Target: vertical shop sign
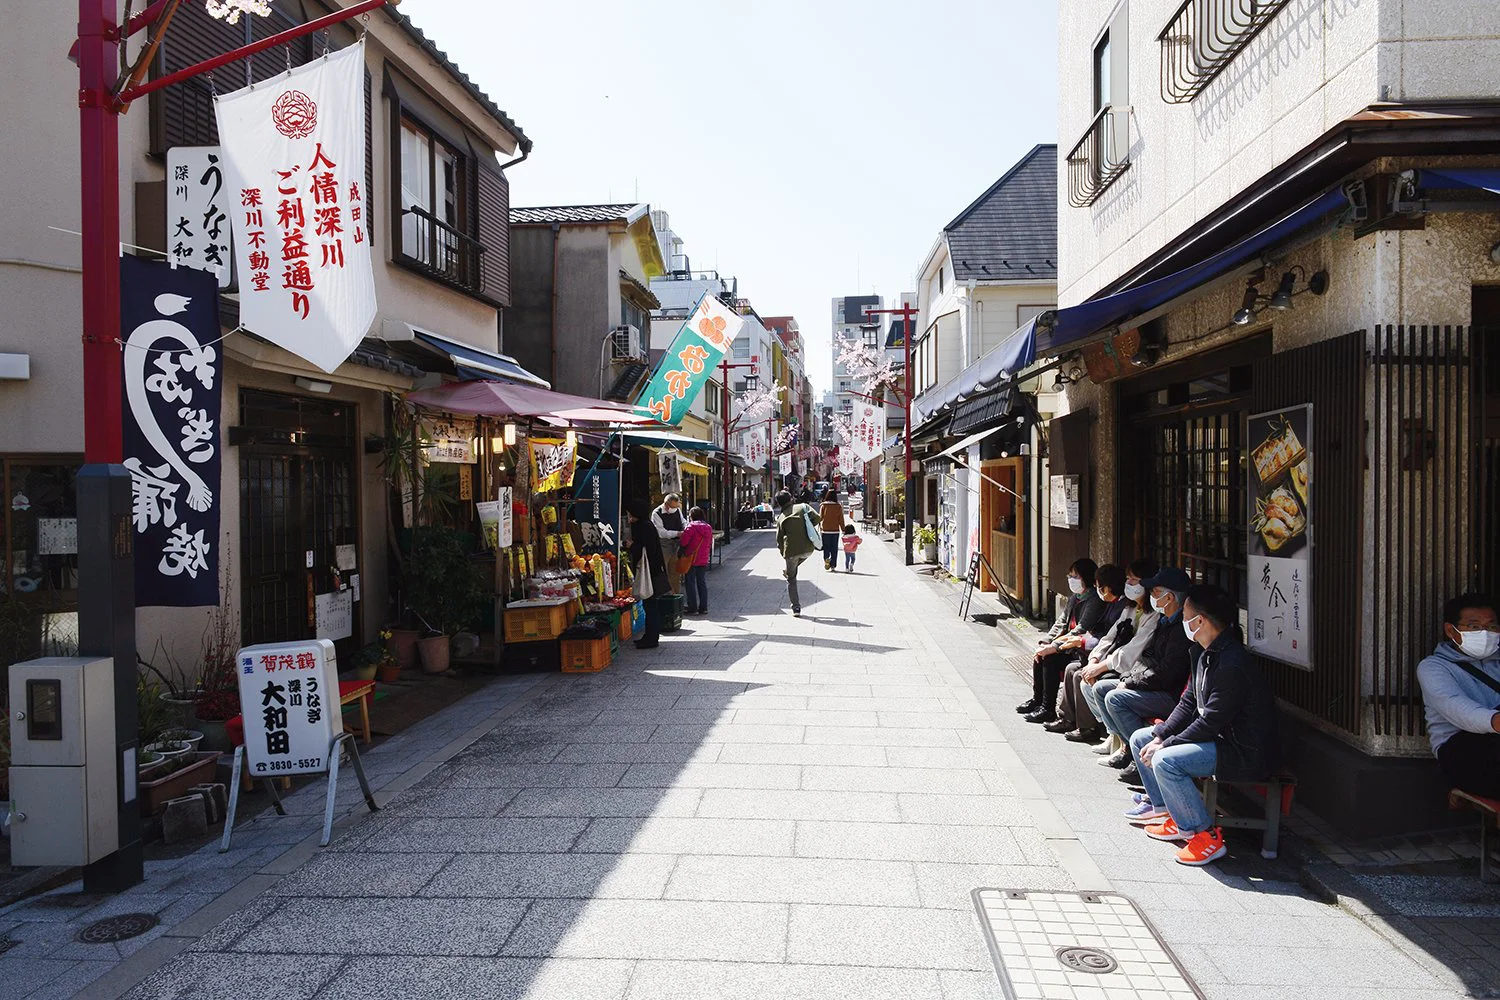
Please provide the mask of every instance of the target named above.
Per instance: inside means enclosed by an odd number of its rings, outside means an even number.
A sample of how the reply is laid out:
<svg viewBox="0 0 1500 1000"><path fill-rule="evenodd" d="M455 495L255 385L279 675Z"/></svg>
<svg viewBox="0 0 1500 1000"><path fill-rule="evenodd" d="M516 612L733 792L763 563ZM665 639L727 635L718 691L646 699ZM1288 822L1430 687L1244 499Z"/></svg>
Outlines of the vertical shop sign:
<svg viewBox="0 0 1500 1000"><path fill-rule="evenodd" d="M663 450L658 453L658 469L660 485L660 492L664 495L670 493L681 493L682 489L681 470L679 456L675 451Z"/></svg>
<svg viewBox="0 0 1500 1000"><path fill-rule="evenodd" d="M240 318L244 328L331 373L353 352L376 316L376 300L365 209L364 158L365 48L362 41L262 83L214 99L224 174L230 204L235 264L240 281Z"/></svg>
<svg viewBox="0 0 1500 1000"><path fill-rule="evenodd" d="M166 152L167 183L165 201L168 257L174 264L214 272L221 290L230 287L233 275L229 192L220 161L221 152L218 146L172 146Z"/></svg>
<svg viewBox="0 0 1500 1000"><path fill-rule="evenodd" d="M257 645L240 649L237 658L245 747L251 773L257 776L322 772L327 770L330 743L343 729L338 693L336 661L333 642L324 638L306 641Z"/></svg>
<svg viewBox="0 0 1500 1000"><path fill-rule="evenodd" d="M217 283L210 273L124 255L121 259L121 318L124 387L123 462L132 479L132 521L135 534L135 593L137 606L193 607L218 604L219 485L222 460L220 426L223 360L215 344L219 339Z"/></svg>
<svg viewBox="0 0 1500 1000"><path fill-rule="evenodd" d="M582 474L574 482L574 495L578 498L572 508L571 519L579 524L583 549L588 552L615 551L619 534L619 470L595 467Z"/></svg>
<svg viewBox="0 0 1500 1000"><path fill-rule="evenodd" d="M1249 506L1248 571L1248 647L1261 655L1306 669L1312 668L1310 551L1312 543L1311 495L1313 462L1311 447L1312 408L1310 404L1250 415L1248 440L1253 444L1247 469Z"/></svg>
<svg viewBox="0 0 1500 1000"><path fill-rule="evenodd" d="M704 294L662 357L650 381L640 397L641 404L662 423L678 426L711 375L713 368L738 335L745 322L743 318L723 304L716 296Z"/></svg>

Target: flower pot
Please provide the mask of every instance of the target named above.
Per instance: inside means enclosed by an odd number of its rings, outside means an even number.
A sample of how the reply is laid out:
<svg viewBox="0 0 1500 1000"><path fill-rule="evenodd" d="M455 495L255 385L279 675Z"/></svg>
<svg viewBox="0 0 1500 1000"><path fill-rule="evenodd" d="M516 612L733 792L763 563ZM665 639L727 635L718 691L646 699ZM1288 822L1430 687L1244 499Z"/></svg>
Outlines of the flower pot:
<svg viewBox="0 0 1500 1000"><path fill-rule="evenodd" d="M450 641L446 635L438 635L418 640L417 645L424 673L434 674L446 672L449 668L450 660Z"/></svg>
<svg viewBox="0 0 1500 1000"><path fill-rule="evenodd" d="M190 693L187 698L174 698L170 692L161 692L158 696L161 701L170 708L173 714L173 724L182 728L188 728L199 696L199 692Z"/></svg>
<svg viewBox="0 0 1500 1000"><path fill-rule="evenodd" d="M159 753L153 750L143 748L139 751L137 759L138 768L138 772L144 771L162 762L165 758Z"/></svg>
<svg viewBox="0 0 1500 1000"><path fill-rule="evenodd" d="M415 666L417 662L417 645L422 633L412 629L393 629L390 644L399 666L403 668Z"/></svg>
<svg viewBox="0 0 1500 1000"><path fill-rule="evenodd" d="M196 729L202 732L202 741L193 749L198 750L212 750L226 754L234 749L226 729L224 720L214 720L200 719L195 716L193 723Z"/></svg>
<svg viewBox="0 0 1500 1000"><path fill-rule="evenodd" d="M142 816L150 816L163 811L168 800L187 794L192 786L212 780L219 756L216 752L203 752L193 754L186 765L169 773L163 773L178 761L163 761L139 774L137 790Z"/></svg>
<svg viewBox="0 0 1500 1000"><path fill-rule="evenodd" d="M361 664L355 667L352 672L353 678L357 680L364 681L376 679L379 663L373 663Z"/></svg>
<svg viewBox="0 0 1500 1000"><path fill-rule="evenodd" d="M398 681L401 670L400 664L383 664L376 667L376 679L381 683L388 684L392 684Z"/></svg>
<svg viewBox="0 0 1500 1000"><path fill-rule="evenodd" d="M164 758L170 759L188 754L192 748L187 742L170 741L150 744L143 749L160 754Z"/></svg>
<svg viewBox="0 0 1500 1000"><path fill-rule="evenodd" d="M204 732L194 729L176 729L164 734L162 742L187 744L189 751L197 751L205 736Z"/></svg>
<svg viewBox="0 0 1500 1000"><path fill-rule="evenodd" d="M935 563L937 560L937 545L935 543L923 546L923 561L929 563Z"/></svg>

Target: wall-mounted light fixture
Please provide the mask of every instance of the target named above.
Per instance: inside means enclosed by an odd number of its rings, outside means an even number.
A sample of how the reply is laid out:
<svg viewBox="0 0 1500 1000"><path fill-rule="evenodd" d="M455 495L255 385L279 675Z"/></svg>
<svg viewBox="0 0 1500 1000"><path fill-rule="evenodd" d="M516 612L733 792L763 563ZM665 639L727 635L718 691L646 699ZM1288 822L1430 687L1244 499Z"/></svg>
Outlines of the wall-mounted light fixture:
<svg viewBox="0 0 1500 1000"><path fill-rule="evenodd" d="M1492 246L1489 252L1489 256L1492 262L1500 265L1500 242L1498 242Z"/></svg>
<svg viewBox="0 0 1500 1000"><path fill-rule="evenodd" d="M334 385L330 382L310 379L299 376L294 378L294 384L305 391L322 394L326 394L331 393Z"/></svg>
<svg viewBox="0 0 1500 1000"><path fill-rule="evenodd" d="M1261 298L1255 279L1252 279L1245 290L1241 307L1232 317L1233 324L1241 326L1248 325L1256 318L1257 306Z"/></svg>
<svg viewBox="0 0 1500 1000"><path fill-rule="evenodd" d="M491 453L499 455L504 449L505 445L503 437L496 435L489 438Z"/></svg>
<svg viewBox="0 0 1500 1000"><path fill-rule="evenodd" d="M1320 270L1309 277L1302 265L1295 265L1283 274L1277 288L1268 301L1269 307L1281 311L1293 309L1293 297L1295 293L1295 287L1299 274L1306 283L1304 290L1320 296L1328 291L1329 276L1327 270Z"/></svg>

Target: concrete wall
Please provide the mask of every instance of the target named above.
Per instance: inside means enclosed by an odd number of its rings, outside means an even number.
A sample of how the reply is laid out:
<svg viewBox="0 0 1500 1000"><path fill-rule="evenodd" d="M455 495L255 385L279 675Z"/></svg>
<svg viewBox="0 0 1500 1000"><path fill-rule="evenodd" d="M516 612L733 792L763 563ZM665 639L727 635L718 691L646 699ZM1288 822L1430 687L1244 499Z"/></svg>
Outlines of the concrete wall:
<svg viewBox="0 0 1500 1000"><path fill-rule="evenodd" d="M619 320L618 251L611 246L612 237L604 227L563 226L558 258L556 332L556 364L551 380L556 391L587 396L598 396L600 348L605 335Z"/></svg>
<svg viewBox="0 0 1500 1000"><path fill-rule="evenodd" d="M1127 105L1131 167L1092 206L1080 210L1060 204L1060 304L1067 306L1086 299L1354 113L1376 102L1468 97L1488 98L1500 91L1500 5L1459 0L1293 0L1197 99L1186 105L1166 104L1159 92L1161 53L1156 37L1178 7L1178 0L1129 0L1129 96L1116 95L1116 105ZM1080 139L1092 116L1092 45L1117 8L1117 0L1068 0L1059 6L1059 136L1064 154ZM1061 188L1067 188L1066 154L1059 162Z"/></svg>
<svg viewBox="0 0 1500 1000"><path fill-rule="evenodd" d="M543 225L510 228L510 270L512 305L505 312L504 352L518 361L523 367L545 379L551 379L553 369L552 350L553 266L555 231Z"/></svg>

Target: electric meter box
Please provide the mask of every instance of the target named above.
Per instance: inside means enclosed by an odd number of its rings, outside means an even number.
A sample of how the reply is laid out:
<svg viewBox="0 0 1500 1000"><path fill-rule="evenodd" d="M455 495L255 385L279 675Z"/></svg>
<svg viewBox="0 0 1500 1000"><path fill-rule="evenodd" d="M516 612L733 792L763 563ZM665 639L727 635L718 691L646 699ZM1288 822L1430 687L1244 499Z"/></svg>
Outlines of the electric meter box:
<svg viewBox="0 0 1500 1000"><path fill-rule="evenodd" d="M113 660L108 658L46 657L11 665L9 673L9 707L11 718L11 863L20 866L75 866L89 864L118 850L119 804L122 793L117 778ZM134 786L134 763L125 778Z"/></svg>

